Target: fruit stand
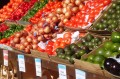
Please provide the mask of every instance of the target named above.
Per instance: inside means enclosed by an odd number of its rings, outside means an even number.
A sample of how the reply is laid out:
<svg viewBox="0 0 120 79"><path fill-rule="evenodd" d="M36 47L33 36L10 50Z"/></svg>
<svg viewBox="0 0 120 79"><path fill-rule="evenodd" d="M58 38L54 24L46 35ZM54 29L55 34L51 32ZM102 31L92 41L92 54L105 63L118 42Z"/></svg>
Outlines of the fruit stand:
<svg viewBox="0 0 120 79"><path fill-rule="evenodd" d="M0 71L0 78L5 79L98 79L120 79L120 30L119 32L120 26L120 0L10 0L6 5L1 5L0 14L0 66L1 64Z"/></svg>

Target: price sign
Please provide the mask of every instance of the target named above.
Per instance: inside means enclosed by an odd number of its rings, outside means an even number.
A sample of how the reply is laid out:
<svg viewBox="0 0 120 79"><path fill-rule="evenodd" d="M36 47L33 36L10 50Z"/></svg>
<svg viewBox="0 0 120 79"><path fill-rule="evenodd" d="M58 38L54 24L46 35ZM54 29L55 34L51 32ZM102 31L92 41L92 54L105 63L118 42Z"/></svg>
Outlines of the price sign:
<svg viewBox="0 0 120 79"><path fill-rule="evenodd" d="M67 79L66 66L61 64L58 64L59 74L59 79Z"/></svg>
<svg viewBox="0 0 120 79"><path fill-rule="evenodd" d="M77 79L86 79L86 73L83 71L76 69L75 68L76 78Z"/></svg>
<svg viewBox="0 0 120 79"><path fill-rule="evenodd" d="M25 62L24 55L18 55L18 59L19 71L24 72L25 72Z"/></svg>
<svg viewBox="0 0 120 79"><path fill-rule="evenodd" d="M4 64L6 66L8 66L8 50L3 50L3 54Z"/></svg>
<svg viewBox="0 0 120 79"><path fill-rule="evenodd" d="M41 59L37 58L35 58L35 62L36 70L36 76L40 76L41 77L42 76L42 72L41 63Z"/></svg>

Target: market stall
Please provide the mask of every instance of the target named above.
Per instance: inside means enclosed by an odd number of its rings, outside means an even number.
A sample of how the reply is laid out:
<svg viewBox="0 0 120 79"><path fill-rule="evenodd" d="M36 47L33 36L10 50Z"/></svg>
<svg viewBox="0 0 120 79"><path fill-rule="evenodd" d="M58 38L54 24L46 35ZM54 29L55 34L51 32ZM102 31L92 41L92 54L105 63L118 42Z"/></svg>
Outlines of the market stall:
<svg viewBox="0 0 120 79"><path fill-rule="evenodd" d="M95 78L102 79L120 79L120 33L119 29L120 21L120 0L11 0L0 9L0 55L1 75L0 77L4 79L97 79Z"/></svg>

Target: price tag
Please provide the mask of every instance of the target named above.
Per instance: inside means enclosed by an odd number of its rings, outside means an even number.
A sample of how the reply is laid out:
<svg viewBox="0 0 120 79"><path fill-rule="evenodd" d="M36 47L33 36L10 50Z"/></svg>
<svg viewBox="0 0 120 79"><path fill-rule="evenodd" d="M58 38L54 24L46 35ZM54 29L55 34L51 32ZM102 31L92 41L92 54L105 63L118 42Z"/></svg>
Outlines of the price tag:
<svg viewBox="0 0 120 79"><path fill-rule="evenodd" d="M77 79L86 79L86 73L83 71L76 69L75 68L76 78Z"/></svg>
<svg viewBox="0 0 120 79"><path fill-rule="evenodd" d="M4 64L6 66L8 66L8 50L3 50L3 54Z"/></svg>
<svg viewBox="0 0 120 79"><path fill-rule="evenodd" d="M18 59L19 71L24 72L25 72L25 62L24 55L18 55Z"/></svg>
<svg viewBox="0 0 120 79"><path fill-rule="evenodd" d="M61 64L58 64L59 74L59 79L67 79L66 66Z"/></svg>
<svg viewBox="0 0 120 79"><path fill-rule="evenodd" d="M36 70L36 76L40 76L41 78L42 74L41 63L41 59L37 58L35 58L35 62Z"/></svg>

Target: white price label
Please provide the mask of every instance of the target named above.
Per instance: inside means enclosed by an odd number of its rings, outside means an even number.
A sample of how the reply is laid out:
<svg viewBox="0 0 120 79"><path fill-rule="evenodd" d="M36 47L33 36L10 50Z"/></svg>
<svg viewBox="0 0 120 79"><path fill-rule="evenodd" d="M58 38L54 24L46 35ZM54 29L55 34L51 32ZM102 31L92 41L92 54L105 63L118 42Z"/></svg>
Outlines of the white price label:
<svg viewBox="0 0 120 79"><path fill-rule="evenodd" d="M3 54L4 64L6 66L8 66L8 50L3 50Z"/></svg>
<svg viewBox="0 0 120 79"><path fill-rule="evenodd" d="M59 74L59 79L67 79L66 66L61 64L58 64Z"/></svg>
<svg viewBox="0 0 120 79"><path fill-rule="evenodd" d="M85 72L81 70L75 69L76 77L76 79L86 79L86 73Z"/></svg>
<svg viewBox="0 0 120 79"><path fill-rule="evenodd" d="M40 76L41 77L42 76L42 72L41 63L41 59L37 58L35 58L35 62L36 70L36 76Z"/></svg>
<svg viewBox="0 0 120 79"><path fill-rule="evenodd" d="M18 55L18 59L19 71L24 72L25 72L25 62L24 55Z"/></svg>

